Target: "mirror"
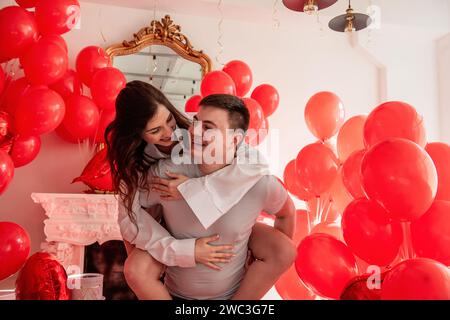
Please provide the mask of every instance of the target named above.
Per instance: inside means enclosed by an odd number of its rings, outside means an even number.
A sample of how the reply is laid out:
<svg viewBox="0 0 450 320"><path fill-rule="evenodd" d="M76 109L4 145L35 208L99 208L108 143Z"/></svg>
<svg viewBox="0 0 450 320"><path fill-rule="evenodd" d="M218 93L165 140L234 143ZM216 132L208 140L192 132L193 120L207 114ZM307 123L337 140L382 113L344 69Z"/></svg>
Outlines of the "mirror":
<svg viewBox="0 0 450 320"><path fill-rule="evenodd" d="M126 77L127 81L138 80L145 81L160 89L179 110L183 112L186 101L192 96L200 93L200 84L203 76L211 70L211 59L201 51L195 50L186 36L181 33L181 27L175 24L167 14L161 21L152 21L149 27L142 28L138 33L134 34L134 39L130 41L124 41L120 44L113 45L105 50L111 58L114 67L122 71Z"/></svg>

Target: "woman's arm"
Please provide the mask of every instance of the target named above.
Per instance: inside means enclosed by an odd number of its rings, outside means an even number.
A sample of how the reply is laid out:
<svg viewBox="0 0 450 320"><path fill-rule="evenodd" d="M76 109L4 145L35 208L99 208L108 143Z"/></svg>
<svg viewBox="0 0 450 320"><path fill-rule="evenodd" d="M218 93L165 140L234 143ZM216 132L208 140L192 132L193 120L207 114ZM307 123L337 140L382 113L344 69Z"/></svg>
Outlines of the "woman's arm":
<svg viewBox="0 0 450 320"><path fill-rule="evenodd" d="M145 250L157 260L167 266L194 267L197 262L204 264L213 269L219 269L215 264L217 262L227 263L231 259L233 246L227 245L216 246L209 243L218 240L217 236L195 239L176 239L163 227L146 211L142 207L139 200L139 192L137 192L133 201L133 209L136 219L136 225L129 217L122 201L119 199L119 224L122 235L124 239L141 250Z"/></svg>

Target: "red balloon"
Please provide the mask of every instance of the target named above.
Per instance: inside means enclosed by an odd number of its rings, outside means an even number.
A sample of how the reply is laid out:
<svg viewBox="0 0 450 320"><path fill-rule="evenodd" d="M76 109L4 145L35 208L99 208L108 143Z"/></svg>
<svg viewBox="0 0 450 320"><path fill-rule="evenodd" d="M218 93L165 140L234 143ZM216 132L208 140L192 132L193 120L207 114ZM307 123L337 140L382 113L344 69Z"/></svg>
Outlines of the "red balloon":
<svg viewBox="0 0 450 320"><path fill-rule="evenodd" d="M2 93L5 86L6 78L6 76L2 67L0 65L0 94Z"/></svg>
<svg viewBox="0 0 450 320"><path fill-rule="evenodd" d="M232 78L226 73L222 71L212 71L205 75L202 81L201 86L201 96L205 97L212 94L225 94L236 95L236 89L235 84Z"/></svg>
<svg viewBox="0 0 450 320"><path fill-rule="evenodd" d="M91 92L93 99L97 105L101 109L114 109L116 99L121 90L126 86L126 79L122 72L115 68L111 67L107 67L97 71L94 75L92 79L91 86Z"/></svg>
<svg viewBox="0 0 450 320"><path fill-rule="evenodd" d="M67 142L71 143L76 144L80 142L79 139L78 139L70 134L64 126L62 123L60 126L59 126L55 129L55 133L62 139Z"/></svg>
<svg viewBox="0 0 450 320"><path fill-rule="evenodd" d="M15 0L18 5L24 8L31 8L35 7L36 3L37 0Z"/></svg>
<svg viewBox="0 0 450 320"><path fill-rule="evenodd" d="M20 100L22 96L30 87L28 80L24 77L22 77L11 82L6 89L4 95L3 104L2 109L4 110L12 116L14 116L18 105Z"/></svg>
<svg viewBox="0 0 450 320"><path fill-rule="evenodd" d="M358 274L358 272L355 258L347 246L330 235L318 233L306 237L299 245L297 251L297 257L295 263L296 270L301 280L310 288L319 295L338 300L341 293L349 281Z"/></svg>
<svg viewBox="0 0 450 320"><path fill-rule="evenodd" d="M227 73L231 77L235 84L236 90L236 96L242 97L246 95L249 91L251 87L253 82L253 78L251 70L249 66L245 62L237 60L233 60L226 64L223 68L223 72Z"/></svg>
<svg viewBox="0 0 450 320"><path fill-rule="evenodd" d="M70 292L67 286L67 275L63 266L53 257L49 253L43 252L37 252L29 258L20 272L16 281L16 300L70 300Z"/></svg>
<svg viewBox="0 0 450 320"><path fill-rule="evenodd" d="M394 101L383 103L372 111L367 118L364 128L364 137L365 143L369 148L380 142L390 138L401 138L410 140L418 144L422 147L425 147L426 143L426 133L422 117L418 115L415 109L410 105L403 102Z"/></svg>
<svg viewBox="0 0 450 320"><path fill-rule="evenodd" d="M450 145L443 143L431 143L426 146L426 150L432 159L435 165L437 171L438 179L438 190L436 196L436 200L443 200L450 201Z"/></svg>
<svg viewBox="0 0 450 320"><path fill-rule="evenodd" d="M0 111L0 141L6 136L7 136L10 130L11 123L11 119L8 113L6 113L2 111Z"/></svg>
<svg viewBox="0 0 450 320"><path fill-rule="evenodd" d="M98 108L92 100L85 96L80 95L78 96L73 96L66 101L66 113L62 125L72 137L78 140L83 140L94 135L98 127L100 117Z"/></svg>
<svg viewBox="0 0 450 320"><path fill-rule="evenodd" d="M344 123L339 131L337 138L337 151L341 162L345 162L350 155L354 152L365 148L364 139L364 126L367 116L363 115L359 115L349 119Z"/></svg>
<svg viewBox="0 0 450 320"><path fill-rule="evenodd" d="M40 40L31 46L21 58L21 62L27 79L29 80L31 84L40 85L47 85L55 82L63 77L67 70L68 66L68 58L67 54L61 46L52 41L45 40L45 36Z"/></svg>
<svg viewBox="0 0 450 320"><path fill-rule="evenodd" d="M65 114L65 106L64 101L55 91L42 87L35 87L29 89L21 99L16 112L15 119L16 129L18 133L24 136L45 134L50 132L57 128L61 123Z"/></svg>
<svg viewBox="0 0 450 320"><path fill-rule="evenodd" d="M396 222L391 222L389 215L383 207L374 201L366 199L358 199L349 204L343 214L342 221L342 228L345 241L351 250L358 256L370 264L385 266L393 262L399 251L403 238L400 223Z"/></svg>
<svg viewBox="0 0 450 320"><path fill-rule="evenodd" d="M342 169L342 176L343 182L345 186L351 195L356 199L365 197L364 191L362 185L361 168L362 160L366 152L365 150L361 150L355 152L349 157L347 159L344 163Z"/></svg>
<svg viewBox="0 0 450 320"><path fill-rule="evenodd" d="M295 269L295 266L291 266L278 280L275 285L276 290L283 300L315 300L315 294L308 288L305 285L299 278Z"/></svg>
<svg viewBox="0 0 450 320"><path fill-rule="evenodd" d="M33 161L39 153L41 146L41 140L39 136L33 136L23 137L19 135L14 137L12 147L10 153L11 158L13 161L16 168L26 165Z"/></svg>
<svg viewBox="0 0 450 320"><path fill-rule="evenodd" d="M450 272L447 266L433 260L421 258L419 259L413 259L404 261L395 267L386 277L383 282L381 294L382 300L450 300Z"/></svg>
<svg viewBox="0 0 450 320"><path fill-rule="evenodd" d="M185 105L185 112L190 112L195 113L199 111L199 104L202 99L203 98L199 95L194 95L188 99Z"/></svg>
<svg viewBox="0 0 450 320"><path fill-rule="evenodd" d="M295 159L289 162L286 166L284 170L284 172L283 179L287 189L290 193L296 197L301 200L307 201L310 199L314 197L314 195L304 189L297 180L297 177L295 165Z"/></svg>
<svg viewBox="0 0 450 320"><path fill-rule="evenodd" d="M35 13L36 19L40 32L45 35L48 34L56 34L58 35L66 33L74 28L80 18L80 6L78 0L55 0L51 1L45 0L36 0Z"/></svg>
<svg viewBox="0 0 450 320"><path fill-rule="evenodd" d="M378 279L375 278L373 272L369 274L365 274L356 277L349 283L340 296L340 300L381 300L381 287L374 286L373 288L368 286L368 280L370 284L371 283L379 279L379 285L382 286L384 279L389 272L384 272L380 274Z"/></svg>
<svg viewBox="0 0 450 320"><path fill-rule="evenodd" d="M37 38L37 28L36 23L32 15L26 9L16 6L9 6L0 10L0 32L1 36L0 47L0 56L4 61L21 56Z"/></svg>
<svg viewBox="0 0 450 320"><path fill-rule="evenodd" d="M298 246L303 239L310 234L311 230L311 222L312 224L311 217L312 219L311 215L308 211L300 209L296 210L296 224L294 234L292 239L294 244Z"/></svg>
<svg viewBox="0 0 450 320"><path fill-rule="evenodd" d="M330 189L330 195L332 199L333 203L333 207L336 209L339 214L343 213L345 209L354 199L351 195L347 190L347 189L344 185L342 175L342 166L338 171L338 173Z"/></svg>
<svg viewBox="0 0 450 320"><path fill-rule="evenodd" d="M249 145L253 147L256 147L262 143L268 135L269 131L269 123L267 118L264 118L261 127L259 128L260 129L247 131L246 137L245 138L245 142Z"/></svg>
<svg viewBox="0 0 450 320"><path fill-rule="evenodd" d="M312 134L322 141L324 141L330 138L336 134L344 122L345 114L343 104L339 97L333 93L329 92L319 92L310 98L305 108L305 119L308 127Z"/></svg>
<svg viewBox="0 0 450 320"><path fill-rule="evenodd" d="M258 102L253 99L249 98L244 98L241 100L243 100L250 114L250 118L249 127L248 129L259 130L262 126L265 118L264 117L264 113L261 107Z"/></svg>
<svg viewBox="0 0 450 320"><path fill-rule="evenodd" d="M431 258L444 264L450 267L450 202L444 201L435 201L429 210L421 217L417 220L411 223L411 237L414 249L416 254L421 257Z"/></svg>
<svg viewBox="0 0 450 320"><path fill-rule="evenodd" d="M326 146L320 142L316 142L305 147L300 151L296 159L297 181L309 192L317 196L319 196L330 188L337 175L338 168L337 159L333 152Z"/></svg>
<svg viewBox="0 0 450 320"><path fill-rule="evenodd" d="M76 70L80 78L85 85L90 86L92 79L93 75L99 70L103 68L111 66L111 62L110 58L102 48L95 46L88 46L81 50L77 56L76 61Z"/></svg>
<svg viewBox="0 0 450 320"><path fill-rule="evenodd" d="M431 158L423 149L413 142L403 139L396 138L383 141L376 145L367 152L363 159L361 169L363 180L363 187L367 196L371 199L380 203L389 213L391 217L405 221L411 221L417 219L429 209L434 199L437 189L437 174L436 169Z"/></svg>
<svg viewBox="0 0 450 320"><path fill-rule="evenodd" d="M39 42L53 43L56 44L62 48L67 54L68 52L68 47L66 42L63 38L62 36L58 35L44 35L46 36L42 36L39 40Z"/></svg>
<svg viewBox="0 0 450 320"><path fill-rule="evenodd" d="M91 159L84 169L80 177L75 178L71 183L78 182L82 182L93 190L108 191L114 191L113 183L112 178L111 171L109 163L107 156L107 148L103 148Z"/></svg>
<svg viewBox="0 0 450 320"><path fill-rule="evenodd" d="M0 281L14 274L22 267L26 260L30 251L30 239L28 233L20 226L11 222L0 222L0 260L2 264L0 271ZM0 152L0 158L1 156L1 150Z"/></svg>
<svg viewBox="0 0 450 320"><path fill-rule="evenodd" d="M62 78L57 81L50 86L50 88L60 94L63 99L67 99L74 95L82 95L82 83L77 73L73 69L68 69Z"/></svg>
<svg viewBox="0 0 450 320"><path fill-rule="evenodd" d="M257 101L261 106L263 110L265 118L271 116L275 112L279 105L279 94L277 90L272 86L268 84L262 84L255 88L252 93L251 98Z"/></svg>
<svg viewBox="0 0 450 320"><path fill-rule="evenodd" d="M0 151L0 196L6 190L14 175L14 164L11 158L5 151L1 150Z"/></svg>
<svg viewBox="0 0 450 320"><path fill-rule="evenodd" d="M100 111L100 118L98 127L96 131L95 140L96 143L100 143L105 142L105 137L104 137L107 126L115 119L116 115L116 110L114 109L104 109Z"/></svg>

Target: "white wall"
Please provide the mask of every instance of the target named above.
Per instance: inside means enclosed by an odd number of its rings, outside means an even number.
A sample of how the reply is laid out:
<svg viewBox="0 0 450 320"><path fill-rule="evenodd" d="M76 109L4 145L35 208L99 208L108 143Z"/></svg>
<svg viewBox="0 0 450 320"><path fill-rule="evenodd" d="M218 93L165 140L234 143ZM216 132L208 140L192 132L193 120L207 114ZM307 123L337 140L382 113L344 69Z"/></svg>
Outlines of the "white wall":
<svg viewBox="0 0 450 320"><path fill-rule="evenodd" d="M225 14L222 40L224 51L221 60L241 59L247 62L253 70L255 86L262 83L270 83L278 88L282 100L278 111L269 119L271 128L280 130L280 164L274 169L280 177L285 164L296 156L301 147L315 140L305 126L303 115L305 103L312 94L322 90L329 90L338 94L345 103L347 116L370 112L379 102L379 83L377 66L373 64L373 58L386 67L388 99L404 100L412 104L424 115L430 140L440 139L437 63L436 58L436 40L449 32L448 24L434 23L437 17L442 20L442 6L438 8L428 7L424 19L430 19L426 27L416 27L408 21L401 25L383 23L380 30L362 32L359 37L360 44L368 51L354 50L344 35L327 30L328 17L322 15L324 31L320 30L315 18L297 14L279 6L277 17L282 22L279 28L272 27L272 5L264 9L267 15L258 19L253 12L239 12L238 4L233 0L233 7L229 10L231 19ZM43 145L41 153L33 163L16 171L14 179L9 188L0 198L0 219L17 222L27 229L31 236L33 252L39 250L40 243L44 240L43 229L44 210L30 200L30 192L79 192L85 189L82 185L70 185L71 180L81 172L89 156L87 148L62 142L54 133L43 136ZM132 34L153 20L152 10L135 9L82 2L82 13L81 28L64 35L69 46L72 68L77 53L84 47L90 45L106 46L132 38ZM164 2L159 0L161 12L156 12L159 19L165 14L170 14L174 21L182 26L182 32L188 36L195 47L204 50L214 61L219 49L217 42L219 14L213 14L215 6L209 1L208 14L203 15L199 5L198 11L185 14L174 5L175 0L170 0L170 11L164 11ZM377 1L384 9L393 1ZM246 15L253 17L247 22L235 19ZM12 4L12 1L0 0L0 7ZM415 12L424 8L414 8ZM437 0L442 5L446 4L442 1ZM216 69L221 66L216 63Z"/></svg>

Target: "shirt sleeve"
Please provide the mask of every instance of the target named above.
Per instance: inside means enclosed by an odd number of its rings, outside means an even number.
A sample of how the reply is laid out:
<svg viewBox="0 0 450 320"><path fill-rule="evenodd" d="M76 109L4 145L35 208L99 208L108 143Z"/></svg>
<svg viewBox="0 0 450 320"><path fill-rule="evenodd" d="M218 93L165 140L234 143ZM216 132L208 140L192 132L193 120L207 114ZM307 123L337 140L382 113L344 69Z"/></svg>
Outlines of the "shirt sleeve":
<svg viewBox="0 0 450 320"><path fill-rule="evenodd" d="M239 202L242 198L263 176L270 174L268 162L258 150L245 146L238 149L237 156L233 163L211 174L197 178L192 178L179 185L178 189L189 206L205 229L209 227Z"/></svg>
<svg viewBox="0 0 450 320"><path fill-rule="evenodd" d="M267 213L272 215L277 213L281 210L285 203L288 197L288 193L282 184L278 180L275 176L268 176L266 186L266 198L263 211Z"/></svg>
<svg viewBox="0 0 450 320"><path fill-rule="evenodd" d="M135 222L131 220L121 199L118 200L118 222L123 239L129 242L142 250L148 251L150 255L163 264L168 266L191 267L195 267L195 239L176 239L164 228L148 213L142 207L140 201L140 192L138 191L134 197L132 209L135 217Z"/></svg>

